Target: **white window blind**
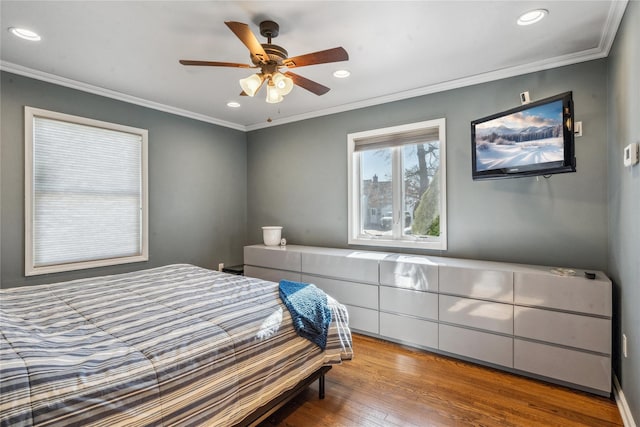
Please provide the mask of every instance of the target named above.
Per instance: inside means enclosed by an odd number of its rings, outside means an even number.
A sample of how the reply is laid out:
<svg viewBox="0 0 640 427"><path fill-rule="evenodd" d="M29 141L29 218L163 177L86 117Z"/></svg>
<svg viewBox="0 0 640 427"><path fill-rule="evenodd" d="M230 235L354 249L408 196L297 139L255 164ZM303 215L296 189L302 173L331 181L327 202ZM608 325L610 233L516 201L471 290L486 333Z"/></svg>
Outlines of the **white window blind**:
<svg viewBox="0 0 640 427"><path fill-rule="evenodd" d="M440 130L437 125L432 127L428 127L382 134L375 134L367 133L366 136L354 139L354 152L358 152L366 150L376 150L385 148L438 141L440 137ZM401 128L406 128L406 125Z"/></svg>
<svg viewBox="0 0 640 427"><path fill-rule="evenodd" d="M27 248L26 273L33 274L139 261L148 259L146 245L146 130L131 128L40 110L30 109L28 114L32 128L31 142L27 137L27 145L32 145L27 168L28 187L27 196L30 216L27 220Z"/></svg>

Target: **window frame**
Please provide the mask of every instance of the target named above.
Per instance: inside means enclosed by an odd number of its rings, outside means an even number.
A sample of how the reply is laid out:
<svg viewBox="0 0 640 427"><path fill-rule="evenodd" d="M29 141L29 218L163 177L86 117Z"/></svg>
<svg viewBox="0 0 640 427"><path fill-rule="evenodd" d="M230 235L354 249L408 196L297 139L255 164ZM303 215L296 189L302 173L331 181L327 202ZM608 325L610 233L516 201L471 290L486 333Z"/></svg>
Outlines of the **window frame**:
<svg viewBox="0 0 640 427"><path fill-rule="evenodd" d="M443 251L447 249L447 207L446 184L446 118L431 120L347 134L348 193L348 244L398 248L436 250ZM361 208L361 165L360 156L356 151L356 141L367 139L378 140L400 134L408 134L425 129L432 129L437 127L439 136L440 176L439 182L440 200L440 237L409 237L392 229L392 236L365 236L360 234ZM402 211L403 187L401 160L401 154L398 146L393 148L398 148L392 153L393 175L392 173L393 224L402 223L403 219Z"/></svg>
<svg viewBox="0 0 640 427"><path fill-rule="evenodd" d="M93 268L138 262L149 261L148 230L148 130L112 123L26 106L24 107L25 119L25 276L29 276ZM141 137L141 154L140 171L141 175L140 226L140 249L139 254L126 256L59 263L36 266L34 256L34 233L33 226L35 218L34 213L34 122L35 118L42 118L60 121L68 123L133 134Z"/></svg>

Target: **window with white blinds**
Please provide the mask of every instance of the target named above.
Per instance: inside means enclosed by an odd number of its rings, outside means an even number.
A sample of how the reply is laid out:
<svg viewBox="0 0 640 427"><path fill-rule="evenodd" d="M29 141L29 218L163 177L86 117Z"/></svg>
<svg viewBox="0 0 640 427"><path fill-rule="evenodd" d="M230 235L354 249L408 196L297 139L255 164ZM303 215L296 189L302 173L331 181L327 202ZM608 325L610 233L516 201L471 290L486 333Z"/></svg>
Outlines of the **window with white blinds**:
<svg viewBox="0 0 640 427"><path fill-rule="evenodd" d="M26 216L25 239L25 275L32 275L148 260L147 237L147 130L108 123L29 107L25 107L25 181L26 185L25 212Z"/></svg>

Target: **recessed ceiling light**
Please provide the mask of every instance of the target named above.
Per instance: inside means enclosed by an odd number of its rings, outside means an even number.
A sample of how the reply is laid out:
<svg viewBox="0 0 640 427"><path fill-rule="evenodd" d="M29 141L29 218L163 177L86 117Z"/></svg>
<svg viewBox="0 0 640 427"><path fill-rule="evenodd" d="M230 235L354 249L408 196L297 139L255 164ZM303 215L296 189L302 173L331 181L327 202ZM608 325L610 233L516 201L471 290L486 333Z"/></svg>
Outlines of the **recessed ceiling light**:
<svg viewBox="0 0 640 427"><path fill-rule="evenodd" d="M231 108L238 108L242 105L241 104L235 101L231 101L227 103L227 106Z"/></svg>
<svg viewBox="0 0 640 427"><path fill-rule="evenodd" d="M345 78L350 76L350 72L347 70L338 70L333 73L334 77L339 78Z"/></svg>
<svg viewBox="0 0 640 427"><path fill-rule="evenodd" d="M9 27L9 31L16 36L26 40L33 41L40 41L41 39L40 35L30 30L23 28L13 27Z"/></svg>
<svg viewBox="0 0 640 427"><path fill-rule="evenodd" d="M549 12L545 9L536 9L525 13L520 16L517 21L517 24L523 26L530 25L538 22L542 20Z"/></svg>

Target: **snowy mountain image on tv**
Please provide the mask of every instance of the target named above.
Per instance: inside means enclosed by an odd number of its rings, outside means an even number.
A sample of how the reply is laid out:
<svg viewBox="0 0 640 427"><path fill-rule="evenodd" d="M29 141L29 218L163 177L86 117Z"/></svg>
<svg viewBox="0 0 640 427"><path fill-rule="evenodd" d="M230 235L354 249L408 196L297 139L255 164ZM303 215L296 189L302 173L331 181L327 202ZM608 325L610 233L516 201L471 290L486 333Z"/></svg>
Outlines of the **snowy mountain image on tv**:
<svg viewBox="0 0 640 427"><path fill-rule="evenodd" d="M543 105L477 124L475 128L476 142L476 167L478 171L498 169L516 169L520 166L528 166L543 163L560 162L564 161L562 103L562 99L549 104Z"/></svg>

